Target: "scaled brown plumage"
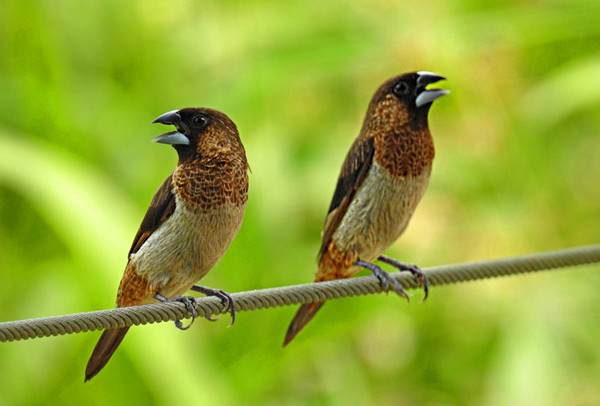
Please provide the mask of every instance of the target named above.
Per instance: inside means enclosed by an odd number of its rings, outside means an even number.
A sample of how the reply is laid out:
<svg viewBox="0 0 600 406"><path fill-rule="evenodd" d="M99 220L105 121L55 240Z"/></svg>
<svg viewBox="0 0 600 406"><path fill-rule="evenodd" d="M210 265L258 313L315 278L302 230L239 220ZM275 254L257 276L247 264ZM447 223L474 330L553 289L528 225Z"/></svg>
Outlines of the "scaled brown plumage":
<svg viewBox="0 0 600 406"><path fill-rule="evenodd" d="M362 268L370 269L385 287L391 286L398 294L407 297L400 284L371 261L379 259L392 265L419 275L427 293L428 286L424 275L414 266L406 265L381 255L404 231L427 186L434 156L434 144L428 128L427 115L432 102L449 91L436 89L427 90L426 86L445 78L429 72L412 72L389 79L381 85L371 99L361 131L349 150L342 167L324 226L315 282L352 277ZM301 305L289 327L284 342L285 347L311 319L322 306L322 302Z"/></svg>
<svg viewBox="0 0 600 406"><path fill-rule="evenodd" d="M163 183L154 196L132 244L127 265L118 290L117 307L145 304L172 299L183 301L190 308L190 298L178 296L191 289L218 296L227 301L234 317L233 306L230 296L223 292L194 285L217 263L239 230L244 214L248 188L248 163L236 126L230 118L218 111L205 108L187 108L162 114L154 122L176 126L177 130L159 137L154 141L172 145L177 150L179 161L175 170ZM122 340L128 328L118 328L104 331L93 352L86 369L86 381L96 375L108 361Z"/></svg>

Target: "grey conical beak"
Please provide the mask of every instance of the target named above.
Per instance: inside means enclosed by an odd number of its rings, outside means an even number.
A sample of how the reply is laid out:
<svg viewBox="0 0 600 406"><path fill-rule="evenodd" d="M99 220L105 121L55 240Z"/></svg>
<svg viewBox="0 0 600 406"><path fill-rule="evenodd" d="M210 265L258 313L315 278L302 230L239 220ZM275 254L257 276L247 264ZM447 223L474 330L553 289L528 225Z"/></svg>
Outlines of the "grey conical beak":
<svg viewBox="0 0 600 406"><path fill-rule="evenodd" d="M415 100L416 107L419 108L423 106L431 103L435 100L445 95L451 92L445 89L433 89L429 90L425 89L427 85L437 82L441 80L445 80L445 77L436 74L431 72L421 71L417 72L418 76L417 83L417 89L424 89L417 96Z"/></svg>
<svg viewBox="0 0 600 406"><path fill-rule="evenodd" d="M161 135L153 140L153 142L168 144L173 145L189 145L190 142L187 136L182 133L178 131L174 131ZM163 114L156 118L152 123L158 123L168 125L174 125L176 126L181 123L181 117L178 110L174 110Z"/></svg>

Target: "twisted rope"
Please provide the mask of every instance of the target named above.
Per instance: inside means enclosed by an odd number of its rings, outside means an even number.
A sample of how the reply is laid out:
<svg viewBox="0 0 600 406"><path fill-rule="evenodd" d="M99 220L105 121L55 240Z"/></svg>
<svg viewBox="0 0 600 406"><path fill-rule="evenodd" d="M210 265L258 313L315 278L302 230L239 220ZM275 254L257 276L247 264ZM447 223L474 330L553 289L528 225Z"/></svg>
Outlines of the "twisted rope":
<svg viewBox="0 0 600 406"><path fill-rule="evenodd" d="M121 327L189 318L191 315L182 303L169 302L57 316L0 323L0 341L3 342ZM514 257L429 268L424 270L433 286L554 269L600 262L600 244ZM364 277L243 292L232 294L237 312L305 303L317 302L347 297L381 293L383 288L375 277ZM224 309L219 299L214 297L197 298L197 312L200 317L221 314ZM417 288L418 283L413 276L406 272L398 272L391 275L406 289Z"/></svg>

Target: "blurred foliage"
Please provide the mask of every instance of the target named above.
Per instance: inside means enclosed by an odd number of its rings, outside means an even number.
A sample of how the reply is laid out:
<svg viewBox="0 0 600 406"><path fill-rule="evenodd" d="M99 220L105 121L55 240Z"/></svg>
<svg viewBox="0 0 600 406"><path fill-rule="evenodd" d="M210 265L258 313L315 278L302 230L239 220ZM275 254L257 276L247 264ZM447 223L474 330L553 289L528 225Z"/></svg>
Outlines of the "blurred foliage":
<svg viewBox="0 0 600 406"><path fill-rule="evenodd" d="M438 150L431 184L406 234L387 253L426 266L498 257L593 243L600 241L600 93L596 82L600 74L600 2L572 0L416 1L180 1L68 1L3 0L0 13L0 321L111 308L130 244L152 195L177 162L174 150L148 142L164 130L149 123L162 112L186 106L206 106L225 111L238 124L252 167L250 197L244 225L225 257L202 283L232 292L307 282L313 278L320 231L342 159L358 131L371 93L388 77L410 70L430 70L447 76L452 94L435 103L429 119ZM600 301L597 291L600 281L598 266L434 289L426 304L418 304L419 291L409 307L392 295L332 301L286 350L279 348L294 308L240 314L235 327L227 329L228 319L212 324L199 320L185 334L166 324L133 328L112 360L96 379L83 385L83 370L99 332L0 345L0 403L8 405L232 404L527 405L597 404L600 393Z"/></svg>

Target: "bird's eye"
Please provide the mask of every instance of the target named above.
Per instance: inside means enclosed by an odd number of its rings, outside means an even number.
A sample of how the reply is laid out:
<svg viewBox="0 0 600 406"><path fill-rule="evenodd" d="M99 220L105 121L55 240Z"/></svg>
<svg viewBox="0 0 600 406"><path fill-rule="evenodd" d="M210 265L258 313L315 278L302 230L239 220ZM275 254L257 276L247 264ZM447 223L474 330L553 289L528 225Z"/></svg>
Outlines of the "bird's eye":
<svg viewBox="0 0 600 406"><path fill-rule="evenodd" d="M399 82L394 86L393 91L396 95L401 96L403 96L407 94L409 90L409 86L404 82Z"/></svg>
<svg viewBox="0 0 600 406"><path fill-rule="evenodd" d="M202 115L197 115L193 117L192 122L195 127L199 128L204 126L207 122L208 121L206 117Z"/></svg>

